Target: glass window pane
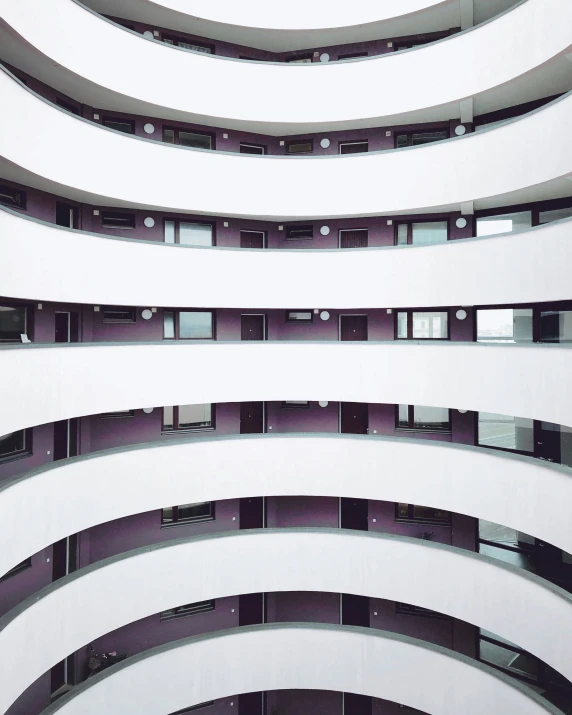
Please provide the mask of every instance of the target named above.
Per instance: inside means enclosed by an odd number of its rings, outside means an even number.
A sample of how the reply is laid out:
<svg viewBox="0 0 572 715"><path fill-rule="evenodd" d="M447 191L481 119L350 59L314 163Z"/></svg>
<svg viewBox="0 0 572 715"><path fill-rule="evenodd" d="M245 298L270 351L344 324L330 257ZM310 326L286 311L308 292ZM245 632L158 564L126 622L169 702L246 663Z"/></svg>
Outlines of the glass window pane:
<svg viewBox="0 0 572 715"><path fill-rule="evenodd" d="M164 311L164 339L175 339L175 319L173 311Z"/></svg>
<svg viewBox="0 0 572 715"><path fill-rule="evenodd" d="M212 514L212 502L201 502L199 503L192 503L178 506L178 520L189 520L210 518Z"/></svg>
<svg viewBox="0 0 572 715"><path fill-rule="evenodd" d="M478 417L478 445L531 452L534 448L533 437L533 419L521 418L493 413L479 412Z"/></svg>
<svg viewBox="0 0 572 715"><path fill-rule="evenodd" d="M447 338L448 334L447 319L448 317L447 312L413 312L412 318L413 320L413 338L426 339L426 338L441 339Z"/></svg>
<svg viewBox="0 0 572 715"><path fill-rule="evenodd" d="M408 136L407 134L399 134L396 138L396 148L400 148L408 146L409 141Z"/></svg>
<svg viewBox="0 0 572 715"><path fill-rule="evenodd" d="M25 430L21 430L19 431L0 436L0 457L5 457L17 454L18 453L24 451L25 447Z"/></svg>
<svg viewBox="0 0 572 715"><path fill-rule="evenodd" d="M26 308L22 307L0 306L0 341L20 341L20 335L26 333Z"/></svg>
<svg viewBox="0 0 572 715"><path fill-rule="evenodd" d="M175 139L175 131L172 129L164 129L163 132L163 142L170 143L174 143Z"/></svg>
<svg viewBox="0 0 572 715"><path fill-rule="evenodd" d="M164 406L163 409L163 429L173 429L174 424L173 413L173 406Z"/></svg>
<svg viewBox="0 0 572 715"><path fill-rule="evenodd" d="M398 507L397 512L398 518L404 518L404 519L408 518L409 514L409 504L405 503L398 503Z"/></svg>
<svg viewBox="0 0 572 715"><path fill-rule="evenodd" d="M398 425L402 427L407 427L409 424L408 412L409 406L401 404L398 407Z"/></svg>
<svg viewBox="0 0 572 715"><path fill-rule="evenodd" d="M408 236L408 224L398 224L397 233L397 245L406 245Z"/></svg>
<svg viewBox="0 0 572 715"><path fill-rule="evenodd" d="M532 342L532 329L533 313L532 309L482 309L477 311L477 341L482 342Z"/></svg>
<svg viewBox="0 0 572 715"><path fill-rule="evenodd" d="M212 312L184 311L179 311L179 337L182 339L213 339L213 316Z"/></svg>
<svg viewBox="0 0 572 715"><path fill-rule="evenodd" d="M397 323L397 338L408 338L407 325L407 312L398 312Z"/></svg>
<svg viewBox="0 0 572 715"><path fill-rule="evenodd" d="M448 522L450 518L450 512L420 505L413 505L413 518L417 520Z"/></svg>
<svg viewBox="0 0 572 715"><path fill-rule="evenodd" d="M572 311L545 311L541 313L540 324L541 342L566 343L572 342Z"/></svg>
<svg viewBox="0 0 572 715"><path fill-rule="evenodd" d="M196 148L211 149L211 138L209 135L205 135L184 131L179 131L179 144L183 146Z"/></svg>
<svg viewBox="0 0 572 715"><path fill-rule="evenodd" d="M413 146L420 145L437 141L448 139L448 132L444 130L442 131L422 132L412 133L411 138L411 145Z"/></svg>
<svg viewBox="0 0 572 715"><path fill-rule="evenodd" d="M447 429L449 426L449 409L447 408L420 406L414 406L414 427L421 429Z"/></svg>
<svg viewBox="0 0 572 715"><path fill-rule="evenodd" d="M174 244L175 242L175 221L165 221L164 226L164 242Z"/></svg>
<svg viewBox="0 0 572 715"><path fill-rule="evenodd" d="M211 404L185 405L179 406L179 413L178 426L180 429L191 428L200 428L209 427L212 425L211 414L212 413Z"/></svg>
<svg viewBox="0 0 572 715"><path fill-rule="evenodd" d="M412 230L413 234L412 243L415 245L432 245L446 242L448 235L448 225L446 221L440 222L430 222L412 223Z"/></svg>
<svg viewBox="0 0 572 715"><path fill-rule="evenodd" d="M181 245L200 246L212 246L212 225L207 225L181 222L179 225L179 241Z"/></svg>
<svg viewBox="0 0 572 715"><path fill-rule="evenodd" d="M539 212L539 223L542 224L563 219L572 217L572 207L570 208L566 208L554 210L547 211L543 211Z"/></svg>
<svg viewBox="0 0 572 715"><path fill-rule="evenodd" d="M173 521L173 509L172 507L168 507L163 509L162 510L162 523L172 523Z"/></svg>
<svg viewBox="0 0 572 715"><path fill-rule="evenodd" d="M523 212L509 213L477 218L477 236L487 236L508 233L517 233L531 228L532 224L532 211L525 211Z"/></svg>
<svg viewBox="0 0 572 715"><path fill-rule="evenodd" d="M538 678L538 662L534 657L528 654L515 652L509 648L484 640L480 640L480 656L481 660L509 671L521 676L526 676L535 680Z"/></svg>
<svg viewBox="0 0 572 715"><path fill-rule="evenodd" d="M287 316L288 321L312 322L313 316L312 311L289 311Z"/></svg>

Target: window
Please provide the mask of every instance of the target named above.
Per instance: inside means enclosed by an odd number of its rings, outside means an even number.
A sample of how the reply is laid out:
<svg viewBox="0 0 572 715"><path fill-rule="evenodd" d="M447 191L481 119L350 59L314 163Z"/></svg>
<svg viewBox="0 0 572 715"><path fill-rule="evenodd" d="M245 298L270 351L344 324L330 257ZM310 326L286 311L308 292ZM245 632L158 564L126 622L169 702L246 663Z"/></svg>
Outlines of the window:
<svg viewBox="0 0 572 715"><path fill-rule="evenodd" d="M213 311L164 311L164 339L182 339L205 340L213 340L215 336L215 324Z"/></svg>
<svg viewBox="0 0 572 715"><path fill-rule="evenodd" d="M447 525L451 523L451 513L447 511L419 505L400 503L396 503L396 512L395 521L429 523L442 524Z"/></svg>
<svg viewBox="0 0 572 715"><path fill-rule="evenodd" d="M201 601L181 606L161 612L160 617L161 621L166 620L170 620L176 618L203 613L215 610L215 601L214 600Z"/></svg>
<svg viewBox="0 0 572 715"><path fill-rule="evenodd" d="M313 323L313 313L310 309L309 311L286 311L286 322L303 323Z"/></svg>
<svg viewBox="0 0 572 715"><path fill-rule="evenodd" d="M123 324L132 323L136 323L136 312L135 308L105 308L103 311L103 323L119 323Z"/></svg>
<svg viewBox="0 0 572 715"><path fill-rule="evenodd" d="M0 578L0 582L5 580L23 571L32 566L32 561L31 557L29 557L11 569L2 576Z"/></svg>
<svg viewBox="0 0 572 715"><path fill-rule="evenodd" d="M131 229L135 228L135 214L118 212L103 211L102 213L101 224L102 228L115 229Z"/></svg>
<svg viewBox="0 0 572 715"><path fill-rule="evenodd" d="M399 339L448 339L448 311L442 311L422 312L416 311L398 311L396 314L396 337Z"/></svg>
<svg viewBox="0 0 572 715"><path fill-rule="evenodd" d="M395 147L400 148L410 146L416 146L434 142L444 140L449 138L449 130L436 130L435 131L413 132L395 132Z"/></svg>
<svg viewBox="0 0 572 715"><path fill-rule="evenodd" d="M26 306L14 306L0 305L0 342L21 342L21 334L27 334L27 310Z"/></svg>
<svg viewBox="0 0 572 715"><path fill-rule="evenodd" d="M215 520L215 502L200 502L164 508L161 512L161 525L172 526L182 524L196 523Z"/></svg>
<svg viewBox="0 0 572 715"><path fill-rule="evenodd" d="M212 224L206 224L190 222L179 220L165 220L164 225L164 239L165 243L178 244L192 246L214 246L214 228Z"/></svg>
<svg viewBox="0 0 572 715"><path fill-rule="evenodd" d="M213 706L215 701L208 701L189 707L170 714L173 715L187 715L187 714L195 711Z"/></svg>
<svg viewBox="0 0 572 715"><path fill-rule="evenodd" d="M540 314L540 341L552 343L568 343L572 342L572 311L542 311Z"/></svg>
<svg viewBox="0 0 572 715"><path fill-rule="evenodd" d="M79 116L80 112L79 108L73 104L67 101L63 100L59 98L56 98L55 102L57 106L75 115Z"/></svg>
<svg viewBox="0 0 572 715"><path fill-rule="evenodd" d="M339 142L339 154L348 154L361 153L368 152L368 140L360 140L362 141L344 142Z"/></svg>
<svg viewBox="0 0 572 715"><path fill-rule="evenodd" d="M355 52L351 53L338 55L338 60L353 59L353 58L366 57L368 56L368 52Z"/></svg>
<svg viewBox="0 0 572 715"><path fill-rule="evenodd" d="M452 620L450 616L417 606L400 602L396 602L396 614L419 616L443 619L444 620ZM402 505L406 507L410 505ZM441 512L445 514L449 512Z"/></svg>
<svg viewBox="0 0 572 715"><path fill-rule="evenodd" d="M368 229L343 229L339 231L339 248L360 248L368 246Z"/></svg>
<svg viewBox="0 0 572 715"><path fill-rule="evenodd" d="M135 134L135 125L134 121L119 118L103 117L102 123L104 126L114 130L129 134Z"/></svg>
<svg viewBox="0 0 572 715"><path fill-rule="evenodd" d="M450 410L447 408L406 405L399 404L397 408L396 428L401 429L408 429L433 432L438 431L450 431L451 427L450 422Z"/></svg>
<svg viewBox="0 0 572 715"><path fill-rule="evenodd" d="M312 54L297 54L285 59L285 63L312 63Z"/></svg>
<svg viewBox="0 0 572 715"><path fill-rule="evenodd" d="M185 49L208 54L214 54L214 46L199 44L193 41L192 42L186 39L172 36L170 37L164 36L162 42Z"/></svg>
<svg viewBox="0 0 572 715"><path fill-rule="evenodd" d="M25 191L2 184L0 184L0 204L11 208L26 209L27 203L27 199Z"/></svg>
<svg viewBox="0 0 572 715"><path fill-rule="evenodd" d="M176 128L163 128L163 142L167 143L176 144L187 147L203 149L215 149L215 139L214 135Z"/></svg>
<svg viewBox="0 0 572 715"><path fill-rule="evenodd" d="M572 217L572 207L568 207L570 208L566 208L544 211L539 211L539 224L544 224Z"/></svg>
<svg viewBox="0 0 572 715"><path fill-rule="evenodd" d="M539 664L537 659L511 642L501 638L483 629L480 629L479 648L479 660L501 669L521 679L537 681L539 676Z"/></svg>
<svg viewBox="0 0 572 715"><path fill-rule="evenodd" d="M426 222L406 223L397 223L396 230L395 241L396 245L404 245L408 244L415 245L432 245L446 242L448 239L448 221L424 221Z"/></svg>
<svg viewBox="0 0 572 715"><path fill-rule="evenodd" d="M521 418L493 413L478 412L478 434L477 445L499 449L519 451L531 453L534 449L533 426L533 419Z"/></svg>
<svg viewBox="0 0 572 715"><path fill-rule="evenodd" d="M203 404L191 405L169 406L163 407L163 431L193 431L214 430L215 426L215 405L208 403Z"/></svg>
<svg viewBox="0 0 572 715"><path fill-rule="evenodd" d="M313 226L309 225L302 226L286 226L286 240L298 240L313 239Z"/></svg>
<svg viewBox="0 0 572 715"><path fill-rule="evenodd" d="M240 143L240 153L251 154L263 155L267 153L267 147L262 145L251 144L245 143Z"/></svg>
<svg viewBox="0 0 572 715"><path fill-rule="evenodd" d="M300 409L304 409L309 408L310 404L309 401L282 401L282 408Z"/></svg>
<svg viewBox="0 0 572 715"><path fill-rule="evenodd" d="M119 411L104 413L100 413L100 419L118 419L130 417L134 417L135 411L133 410L122 410L124 411Z"/></svg>
<svg viewBox="0 0 572 715"><path fill-rule="evenodd" d="M518 342L532 342L533 336L533 309L478 309L476 313L477 321L477 342L513 343Z"/></svg>
<svg viewBox="0 0 572 715"><path fill-rule="evenodd" d="M481 217L477 217L476 224L477 236L480 237L508 233L518 233L532 228L532 211L519 212L507 213Z"/></svg>
<svg viewBox="0 0 572 715"><path fill-rule="evenodd" d="M301 140L297 141L293 141L287 142L286 147L286 154L296 154L309 153L313 152L313 141L311 140L306 141Z"/></svg>
<svg viewBox="0 0 572 715"><path fill-rule="evenodd" d="M31 454L30 443L30 433L26 430L21 430L1 436L0 437L0 462L8 461Z"/></svg>

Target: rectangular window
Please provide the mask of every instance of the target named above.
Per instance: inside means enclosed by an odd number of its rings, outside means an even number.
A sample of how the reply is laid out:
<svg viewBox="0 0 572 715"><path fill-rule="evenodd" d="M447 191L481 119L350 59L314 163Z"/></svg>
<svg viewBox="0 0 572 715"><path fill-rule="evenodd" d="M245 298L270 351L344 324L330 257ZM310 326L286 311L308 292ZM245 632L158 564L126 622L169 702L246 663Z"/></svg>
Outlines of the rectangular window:
<svg viewBox="0 0 572 715"><path fill-rule="evenodd" d="M23 571L32 566L32 561L31 556L18 564L7 572L2 576L0 578L0 582L5 580Z"/></svg>
<svg viewBox="0 0 572 715"><path fill-rule="evenodd" d="M355 53L351 53L338 55L338 60L353 59L353 58L366 57L368 56L368 52L353 52Z"/></svg>
<svg viewBox="0 0 572 715"><path fill-rule="evenodd" d="M161 621L208 612L215 610L215 600L210 600L202 601L184 605L161 612L160 617Z"/></svg>
<svg viewBox="0 0 572 715"><path fill-rule="evenodd" d="M285 63L312 63L312 54L297 54L285 59Z"/></svg>
<svg viewBox="0 0 572 715"><path fill-rule="evenodd" d="M478 412L478 434L477 445L482 446L530 453L534 452L533 419L521 418L493 413Z"/></svg>
<svg viewBox="0 0 572 715"><path fill-rule="evenodd" d="M343 142L339 142L339 154L346 154L363 153L368 152L368 140L359 140L361 141Z"/></svg>
<svg viewBox="0 0 572 715"><path fill-rule="evenodd" d="M215 136L210 134L175 128L168 127L163 129L163 142L167 143L176 144L187 147L203 149L215 149Z"/></svg>
<svg viewBox="0 0 572 715"><path fill-rule="evenodd" d="M102 323L120 323L125 324L136 323L136 312L135 308L104 308Z"/></svg>
<svg viewBox="0 0 572 715"><path fill-rule="evenodd" d="M568 343L572 342L572 311L542 311L540 314L540 341L550 343Z"/></svg>
<svg viewBox="0 0 572 715"><path fill-rule="evenodd" d="M135 412L134 410L122 410L124 411L119 411L104 413L99 414L100 419L118 419L132 417L134 416Z"/></svg>
<svg viewBox="0 0 572 715"><path fill-rule="evenodd" d="M31 431L24 430L20 430L15 432L0 436L0 462L9 461L31 454L30 443L30 437Z"/></svg>
<svg viewBox="0 0 572 715"><path fill-rule="evenodd" d="M240 143L240 153L261 155L265 155L267 152L267 147L262 145L258 145L246 143Z"/></svg>
<svg viewBox="0 0 572 715"><path fill-rule="evenodd" d="M396 602L396 614L437 618L445 620L452 620L450 616L417 606L406 603Z"/></svg>
<svg viewBox="0 0 572 715"><path fill-rule="evenodd" d="M544 224L568 218L572 218L572 207L567 207L569 208L565 208L539 212L539 224Z"/></svg>
<svg viewBox="0 0 572 715"><path fill-rule="evenodd" d="M215 502L201 502L162 508L161 519L161 524L169 526L210 521L215 520Z"/></svg>
<svg viewBox="0 0 572 715"><path fill-rule="evenodd" d="M514 644L480 628L479 649L479 660L505 671L518 678L533 681L538 681L539 673L539 664L536 658Z"/></svg>
<svg viewBox="0 0 572 715"><path fill-rule="evenodd" d="M309 225L302 226L286 226L286 240L300 240L313 239L313 226Z"/></svg>
<svg viewBox="0 0 572 715"><path fill-rule="evenodd" d="M0 184L0 204L12 208L23 209L25 210L27 206L27 199L25 191L2 184Z"/></svg>
<svg viewBox="0 0 572 715"><path fill-rule="evenodd" d="M419 431L436 432L448 432L451 430L450 415L450 410L446 408L411 405L403 405L401 404L397 406L396 415L396 429L410 429Z"/></svg>
<svg viewBox="0 0 572 715"><path fill-rule="evenodd" d="M208 54L214 54L214 46L201 44L183 38L172 36L164 36L162 42L185 49Z"/></svg>
<svg viewBox="0 0 572 715"><path fill-rule="evenodd" d="M282 401L282 408L303 409L309 408L310 404L309 401Z"/></svg>
<svg viewBox="0 0 572 715"><path fill-rule="evenodd" d="M448 221L423 221L425 222L403 223L397 223L396 227L395 240L395 245L433 245L447 242L448 238Z"/></svg>
<svg viewBox="0 0 572 715"><path fill-rule="evenodd" d="M441 524L446 525L451 523L451 513L447 511L424 506L404 503L397 503L396 508L395 517L396 521Z"/></svg>
<svg viewBox="0 0 572 715"><path fill-rule="evenodd" d="M476 313L477 323L477 342L511 343L520 342L532 342L533 336L533 309L478 309Z"/></svg>
<svg viewBox="0 0 572 715"><path fill-rule="evenodd" d="M395 132L395 147L400 148L408 146L415 146L444 140L449 138L449 130L434 130L436 131L400 132Z"/></svg>
<svg viewBox="0 0 572 715"><path fill-rule="evenodd" d="M214 340L215 335L215 323L213 311L164 311L164 339Z"/></svg>
<svg viewBox="0 0 572 715"><path fill-rule="evenodd" d="M14 306L0 305L0 342L21 342L21 334L27 335L27 310L26 306Z"/></svg>
<svg viewBox="0 0 572 715"><path fill-rule="evenodd" d="M448 311L430 311L425 312L417 311L398 311L396 314L396 337L399 339L448 339Z"/></svg>
<svg viewBox="0 0 572 715"><path fill-rule="evenodd" d="M128 134L135 134L135 122L133 121L119 118L103 117L102 123L105 127Z"/></svg>
<svg viewBox="0 0 572 715"><path fill-rule="evenodd" d="M309 310L310 311L286 311L286 322L303 323L313 323L313 311Z"/></svg>
<svg viewBox="0 0 572 715"><path fill-rule="evenodd" d="M192 246L213 246L215 242L214 239L214 228L213 224L207 224L177 220L165 220L164 225L164 239L165 243L178 244Z"/></svg>
<svg viewBox="0 0 572 715"><path fill-rule="evenodd" d="M479 237L509 233L518 233L532 228L532 211L507 213L481 217L477 217L476 222L476 235Z"/></svg>
<svg viewBox="0 0 572 715"><path fill-rule="evenodd" d="M102 228L115 229L135 229L135 214L118 212L103 211L101 217L101 224Z"/></svg>
<svg viewBox="0 0 572 715"><path fill-rule="evenodd" d="M286 154L296 154L309 153L313 152L313 140L307 141L293 141L287 142L286 147Z"/></svg>
<svg viewBox="0 0 572 715"><path fill-rule="evenodd" d="M214 430L215 426L215 405L208 403L203 404L172 406L167 406L163 407L163 431L193 431Z"/></svg>
<svg viewBox="0 0 572 715"><path fill-rule="evenodd" d="M60 98L56 98L55 102L57 106L75 115L80 116L80 109L73 104Z"/></svg>

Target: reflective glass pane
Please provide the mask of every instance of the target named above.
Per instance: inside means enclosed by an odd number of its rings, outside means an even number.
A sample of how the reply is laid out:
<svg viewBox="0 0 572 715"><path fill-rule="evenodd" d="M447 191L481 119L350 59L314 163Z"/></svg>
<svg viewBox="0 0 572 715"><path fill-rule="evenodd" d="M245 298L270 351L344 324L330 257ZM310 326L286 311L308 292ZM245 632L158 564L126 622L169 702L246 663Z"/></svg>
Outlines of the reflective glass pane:
<svg viewBox="0 0 572 715"><path fill-rule="evenodd" d="M178 426L180 429L191 428L200 428L209 427L212 425L211 414L212 413L211 404L199 404L197 405L183 405L179 406L179 413Z"/></svg>
<svg viewBox="0 0 572 715"><path fill-rule="evenodd" d="M25 433L24 429L19 431L0 436L0 457L5 457L16 454L23 451L25 448Z"/></svg>
<svg viewBox="0 0 572 715"><path fill-rule="evenodd" d="M478 445L531 452L534 448L533 437L533 419L521 418L493 413L480 412L478 416Z"/></svg>
<svg viewBox="0 0 572 715"><path fill-rule="evenodd" d="M182 339L213 339L213 315L211 312L185 311L179 311L179 337Z"/></svg>
<svg viewBox="0 0 572 715"><path fill-rule="evenodd" d="M162 509L162 523L172 523L173 519L173 507L170 507Z"/></svg>
<svg viewBox="0 0 572 715"><path fill-rule="evenodd" d="M406 245L408 236L408 224L398 224L397 231L397 245Z"/></svg>
<svg viewBox="0 0 572 715"><path fill-rule="evenodd" d="M420 132L411 134L411 145L414 146L433 142L443 140L448 138L448 132L444 130L445 131Z"/></svg>
<svg viewBox="0 0 572 715"><path fill-rule="evenodd" d="M0 306L0 341L20 341L20 335L26 333L26 308L22 307Z"/></svg>
<svg viewBox="0 0 572 715"><path fill-rule="evenodd" d="M212 235L212 226L203 224L189 223L181 222L179 225L179 242L184 245L199 246L213 246Z"/></svg>
<svg viewBox="0 0 572 715"><path fill-rule="evenodd" d="M506 647L484 640L480 640L480 658L484 661L512 672L521 676L526 676L535 680L538 678L538 662L533 656L523 653L519 653Z"/></svg>
<svg viewBox="0 0 572 715"><path fill-rule="evenodd" d="M448 225L446 221L440 222L432 222L412 223L412 230L413 234L412 243L415 245L432 245L446 242L448 237Z"/></svg>
<svg viewBox="0 0 572 715"><path fill-rule="evenodd" d="M477 313L477 341L482 342L532 342L532 329L533 313L532 309L479 309Z"/></svg>
<svg viewBox="0 0 572 715"><path fill-rule="evenodd" d="M164 129L163 132L163 142L170 143L174 143L175 139L175 131L172 129Z"/></svg>
<svg viewBox="0 0 572 715"><path fill-rule="evenodd" d="M546 211L541 211L539 214L539 223L542 224L563 219L572 217L572 207L570 208L566 208L554 210Z"/></svg>
<svg viewBox="0 0 572 715"><path fill-rule="evenodd" d="M167 406L163 408L163 429L173 429L174 424L173 415L173 406Z"/></svg>
<svg viewBox="0 0 572 715"><path fill-rule="evenodd" d="M448 335L447 319L448 317L447 312L413 312L412 316L413 324L413 338L426 339L446 339Z"/></svg>
<svg viewBox="0 0 572 715"><path fill-rule="evenodd" d="M405 427L409 426L408 411L409 406L401 404L398 407L398 426Z"/></svg>
<svg viewBox="0 0 572 715"><path fill-rule="evenodd" d="M408 512L409 506L407 503L400 503L399 502L397 511L398 517L399 518L408 518L409 510Z"/></svg>
<svg viewBox="0 0 572 715"><path fill-rule="evenodd" d="M164 311L164 339L175 339L175 317L173 311Z"/></svg>
<svg viewBox="0 0 572 715"><path fill-rule="evenodd" d="M481 217L477 218L477 236L487 236L506 233L517 233L531 228L532 224L532 211L525 211L523 212L510 213L486 217Z"/></svg>
<svg viewBox="0 0 572 715"><path fill-rule="evenodd" d="M407 312L398 312L397 323L397 337L406 339L408 337L407 326Z"/></svg>
<svg viewBox="0 0 572 715"><path fill-rule="evenodd" d="M543 311L541 314L540 324L541 336L541 342L567 343L572 342L572 311Z"/></svg>
<svg viewBox="0 0 572 715"><path fill-rule="evenodd" d="M164 242L174 244L175 242L175 221L165 221L164 226Z"/></svg>
<svg viewBox="0 0 572 715"><path fill-rule="evenodd" d="M202 502L198 503L192 503L178 506L178 520L190 520L195 519L210 518L212 513L212 502Z"/></svg>
<svg viewBox="0 0 572 715"><path fill-rule="evenodd" d="M413 505L413 515L414 519L419 520L446 522L450 521L450 512L420 505Z"/></svg>
<svg viewBox="0 0 572 715"><path fill-rule="evenodd" d="M211 149L211 138L209 135L205 135L184 131L179 131L179 144L183 146L196 148Z"/></svg>
<svg viewBox="0 0 572 715"><path fill-rule="evenodd" d="M414 406L414 427L421 429L448 429L449 425L449 409L437 407Z"/></svg>
<svg viewBox="0 0 572 715"><path fill-rule="evenodd" d="M396 148L400 148L408 146L409 142L409 139L407 134L399 134L396 138Z"/></svg>

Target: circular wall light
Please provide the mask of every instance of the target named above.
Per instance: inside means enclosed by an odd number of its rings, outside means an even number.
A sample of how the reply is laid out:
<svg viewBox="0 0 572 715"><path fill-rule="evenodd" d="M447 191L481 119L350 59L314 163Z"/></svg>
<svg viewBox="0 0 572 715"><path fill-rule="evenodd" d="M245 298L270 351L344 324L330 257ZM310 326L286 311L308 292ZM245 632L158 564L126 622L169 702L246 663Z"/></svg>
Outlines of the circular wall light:
<svg viewBox="0 0 572 715"><path fill-rule="evenodd" d="M327 53L322 53L320 56L320 62L329 62L330 58L329 54Z"/></svg>
<svg viewBox="0 0 572 715"><path fill-rule="evenodd" d="M146 134L153 134L155 130L155 128L153 124L149 123L145 123L143 128Z"/></svg>
<svg viewBox="0 0 572 715"><path fill-rule="evenodd" d="M141 317L145 320L150 320L152 317L152 311L149 309L144 309L141 313Z"/></svg>
<svg viewBox="0 0 572 715"><path fill-rule="evenodd" d="M330 227L326 225L320 227L320 234L324 236L326 236L330 234Z"/></svg>
<svg viewBox="0 0 572 715"><path fill-rule="evenodd" d="M466 414L467 412L467 410L460 409L457 411L461 414Z"/></svg>
<svg viewBox="0 0 572 715"><path fill-rule="evenodd" d="M150 414L153 412L154 408L152 407L146 407L145 409L144 407L142 411L146 414Z"/></svg>
<svg viewBox="0 0 572 715"><path fill-rule="evenodd" d="M155 223L155 220L151 217L147 217L144 219L144 223L145 227L150 228L154 227Z"/></svg>
<svg viewBox="0 0 572 715"><path fill-rule="evenodd" d="M323 148L327 148L329 147L331 143L329 139L327 138L322 138L320 142L320 146Z"/></svg>
<svg viewBox="0 0 572 715"><path fill-rule="evenodd" d="M465 320L467 316L467 312L465 310L461 309L456 312L456 318L459 320Z"/></svg>
<svg viewBox="0 0 572 715"><path fill-rule="evenodd" d="M466 132L466 127L462 124L455 127L455 133L457 136L461 136L465 134Z"/></svg>
<svg viewBox="0 0 572 715"><path fill-rule="evenodd" d="M320 316L321 320L325 321L329 320L330 316L330 313L327 311L322 311L320 314Z"/></svg>
<svg viewBox="0 0 572 715"><path fill-rule="evenodd" d="M324 408L328 406L328 401L319 401L318 403L320 407Z"/></svg>
<svg viewBox="0 0 572 715"><path fill-rule="evenodd" d="M148 39L154 39L154 36L152 32L150 31L145 31L142 36Z"/></svg>
<svg viewBox="0 0 572 715"><path fill-rule="evenodd" d="M461 217L457 219L455 223L457 228L465 228L467 225L467 219Z"/></svg>

